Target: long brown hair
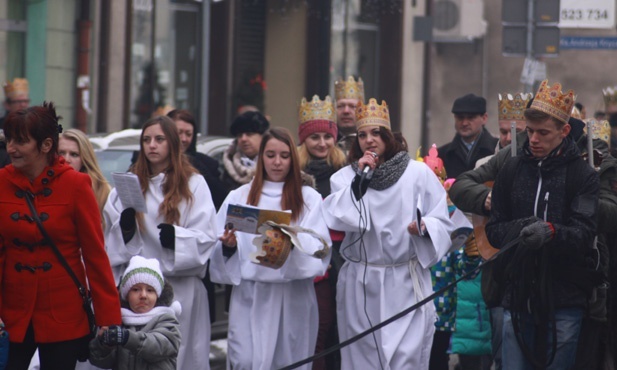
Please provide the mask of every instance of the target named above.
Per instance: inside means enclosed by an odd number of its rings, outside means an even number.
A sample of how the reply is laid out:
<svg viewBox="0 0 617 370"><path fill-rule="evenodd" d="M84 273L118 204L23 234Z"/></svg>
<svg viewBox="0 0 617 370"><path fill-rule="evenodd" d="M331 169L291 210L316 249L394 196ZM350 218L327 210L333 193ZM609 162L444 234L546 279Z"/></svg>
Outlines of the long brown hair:
<svg viewBox="0 0 617 370"><path fill-rule="evenodd" d="M188 182L191 175L197 172L190 164L186 156L181 153L180 142L175 123L168 117L164 116L158 116L148 120L144 123L140 137L140 151L137 160L130 170L138 176L143 195L148 191L149 180L152 175L149 162L145 154L143 137L146 128L159 124L166 138L168 145L170 161L169 167L165 171L165 178L163 184L164 201L160 204L158 211L159 215L163 216L166 223L174 224L178 224L181 215L178 209L179 202L186 199L188 203L192 203L193 199L193 195L189 187Z"/></svg>
<svg viewBox="0 0 617 370"><path fill-rule="evenodd" d="M289 172L285 178L281 200L281 209L286 210L291 210L292 214L292 220L296 221L303 210L304 202L302 192L302 181L297 151L294 141L290 132L284 128L276 127L264 132L260 147L256 169L256 173L251 186L247 200L248 205L258 206L263 187L264 180L266 176L263 160L265 146L269 140L276 139L286 144L289 148L291 161Z"/></svg>
<svg viewBox="0 0 617 370"><path fill-rule="evenodd" d="M394 134L389 130L383 127L378 126L380 136L385 145L385 150L382 156L384 161L390 160L393 156L402 151L407 151L406 141L401 134ZM359 160L364 154L360 147L357 135L348 154L348 161L351 163Z"/></svg>

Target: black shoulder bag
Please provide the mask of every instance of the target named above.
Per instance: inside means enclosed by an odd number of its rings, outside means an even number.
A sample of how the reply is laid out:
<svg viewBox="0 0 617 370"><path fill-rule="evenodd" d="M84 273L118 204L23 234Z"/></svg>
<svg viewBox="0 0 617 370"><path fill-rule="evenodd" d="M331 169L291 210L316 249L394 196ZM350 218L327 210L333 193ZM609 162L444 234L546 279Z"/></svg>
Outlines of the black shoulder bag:
<svg viewBox="0 0 617 370"><path fill-rule="evenodd" d="M96 327L95 318L92 306L92 298L90 293L81 283L70 266L53 241L42 224L37 211L32 201L34 195L27 190L24 197L32 214L32 219L34 219L48 246L50 246L52 250L61 264L65 269L77 287L77 288L82 299L82 304L83 308L86 313L88 320L90 332L87 343L96 334ZM88 352L78 357L79 361L83 361L87 360Z"/></svg>

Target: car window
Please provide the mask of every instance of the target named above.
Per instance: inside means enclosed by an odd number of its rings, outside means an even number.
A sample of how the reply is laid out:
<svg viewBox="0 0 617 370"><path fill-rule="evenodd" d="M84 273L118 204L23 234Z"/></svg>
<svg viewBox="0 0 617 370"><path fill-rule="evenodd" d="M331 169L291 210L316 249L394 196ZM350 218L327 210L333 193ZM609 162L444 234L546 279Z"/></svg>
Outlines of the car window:
<svg viewBox="0 0 617 370"><path fill-rule="evenodd" d="M103 150L95 152L100 167L103 174L112 187L114 186L112 175L113 172L127 172L127 171L131 164L131 159L134 151L125 150Z"/></svg>

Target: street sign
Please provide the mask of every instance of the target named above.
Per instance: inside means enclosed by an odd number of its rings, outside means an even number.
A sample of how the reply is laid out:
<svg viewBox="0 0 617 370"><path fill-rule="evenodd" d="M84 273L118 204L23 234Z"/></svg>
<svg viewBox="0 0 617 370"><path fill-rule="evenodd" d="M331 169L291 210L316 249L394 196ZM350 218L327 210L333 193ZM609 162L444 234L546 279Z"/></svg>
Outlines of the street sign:
<svg viewBox="0 0 617 370"><path fill-rule="evenodd" d="M607 29L611 29L615 27L615 14L616 4L615 0L561 0L561 6L559 24L559 28L584 28Z"/></svg>
<svg viewBox="0 0 617 370"><path fill-rule="evenodd" d="M502 5L502 21L504 25L520 25L527 24L528 12L528 1L524 0L503 0ZM537 24L541 23L545 23L553 25L559 23L560 5L560 0L534 0L533 19Z"/></svg>
<svg viewBox="0 0 617 370"><path fill-rule="evenodd" d="M581 37L565 36L560 38L560 49L594 49L617 50L617 37Z"/></svg>
<svg viewBox="0 0 617 370"><path fill-rule="evenodd" d="M536 26L533 33L532 42L533 46L532 51L532 55L536 57L554 57L558 55L560 42L560 31L558 27L552 26ZM508 26L504 25L502 35L502 51L504 56L527 56L527 30L526 26Z"/></svg>

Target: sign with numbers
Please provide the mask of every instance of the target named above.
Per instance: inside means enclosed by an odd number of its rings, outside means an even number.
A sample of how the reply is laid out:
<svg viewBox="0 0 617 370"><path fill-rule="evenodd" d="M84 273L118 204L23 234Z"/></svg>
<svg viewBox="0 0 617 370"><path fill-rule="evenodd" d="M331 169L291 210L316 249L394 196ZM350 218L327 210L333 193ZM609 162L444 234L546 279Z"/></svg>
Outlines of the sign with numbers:
<svg viewBox="0 0 617 370"><path fill-rule="evenodd" d="M559 28L582 28L605 29L610 29L615 27L615 0L560 0L560 13Z"/></svg>

